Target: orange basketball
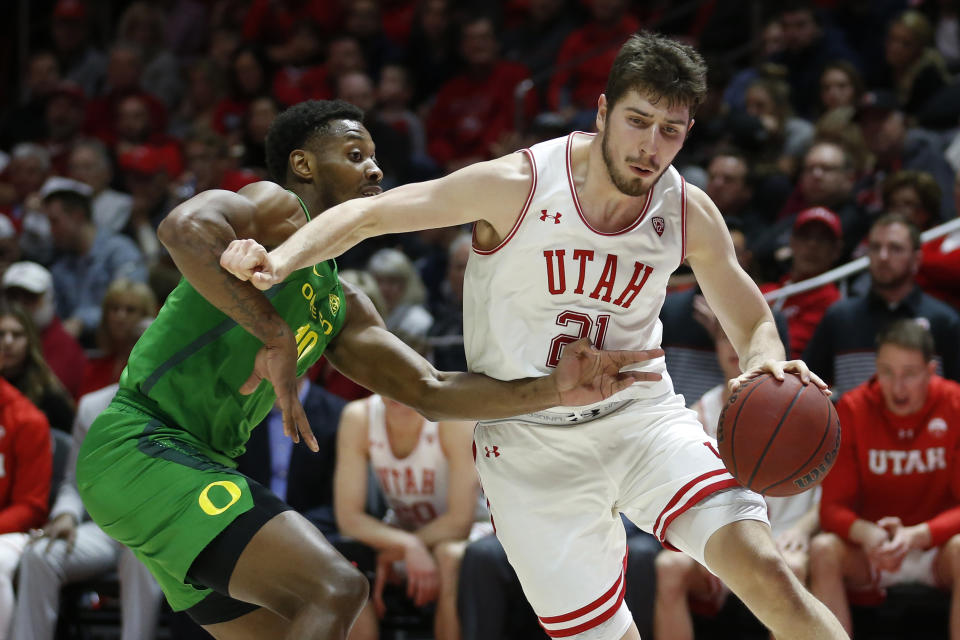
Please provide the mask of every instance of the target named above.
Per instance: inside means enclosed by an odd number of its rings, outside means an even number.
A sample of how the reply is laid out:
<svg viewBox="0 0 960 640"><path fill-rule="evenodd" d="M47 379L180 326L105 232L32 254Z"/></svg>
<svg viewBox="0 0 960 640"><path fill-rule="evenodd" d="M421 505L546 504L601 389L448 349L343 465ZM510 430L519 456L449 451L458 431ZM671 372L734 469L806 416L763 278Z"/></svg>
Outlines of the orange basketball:
<svg viewBox="0 0 960 640"><path fill-rule="evenodd" d="M727 469L743 486L768 496L787 496L800 493L819 484L830 470L837 456L841 439L839 419L832 402L814 383L804 385L798 376L787 373L783 381L779 381L771 374L764 374L749 380L733 393L721 412L717 434L719 453Z"/></svg>

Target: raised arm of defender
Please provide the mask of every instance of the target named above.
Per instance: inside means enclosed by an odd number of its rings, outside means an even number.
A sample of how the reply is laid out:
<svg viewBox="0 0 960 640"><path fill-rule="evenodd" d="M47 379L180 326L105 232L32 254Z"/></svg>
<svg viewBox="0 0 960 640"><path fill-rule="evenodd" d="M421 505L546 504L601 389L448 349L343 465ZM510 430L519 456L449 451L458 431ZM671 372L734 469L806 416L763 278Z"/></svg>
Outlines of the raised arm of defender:
<svg viewBox="0 0 960 640"><path fill-rule="evenodd" d="M377 196L349 200L323 212L275 249L268 252L262 244L249 240L233 242L221 258L221 266L239 279L251 281L258 289L265 290L279 282L296 269L338 256L365 238L387 234L450 226L479 221L500 238L506 237L526 203L533 179L529 162L522 153L472 165L439 179L400 186Z"/></svg>

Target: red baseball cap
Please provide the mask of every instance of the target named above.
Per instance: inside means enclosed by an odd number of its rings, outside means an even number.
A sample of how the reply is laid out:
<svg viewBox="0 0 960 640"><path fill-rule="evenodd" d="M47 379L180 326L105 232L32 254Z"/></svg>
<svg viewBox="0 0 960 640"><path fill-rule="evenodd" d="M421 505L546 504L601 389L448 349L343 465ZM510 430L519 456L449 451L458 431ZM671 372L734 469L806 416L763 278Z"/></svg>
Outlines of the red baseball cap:
<svg viewBox="0 0 960 640"><path fill-rule="evenodd" d="M174 177L176 160L169 149L145 145L139 145L121 153L118 158L118 164L121 170L142 175L152 175L162 171L169 177Z"/></svg>
<svg viewBox="0 0 960 640"><path fill-rule="evenodd" d="M824 207L812 207L804 210L798 213L792 229L796 230L810 223L819 223L829 228L838 240L843 238L842 225L838 216L830 210Z"/></svg>

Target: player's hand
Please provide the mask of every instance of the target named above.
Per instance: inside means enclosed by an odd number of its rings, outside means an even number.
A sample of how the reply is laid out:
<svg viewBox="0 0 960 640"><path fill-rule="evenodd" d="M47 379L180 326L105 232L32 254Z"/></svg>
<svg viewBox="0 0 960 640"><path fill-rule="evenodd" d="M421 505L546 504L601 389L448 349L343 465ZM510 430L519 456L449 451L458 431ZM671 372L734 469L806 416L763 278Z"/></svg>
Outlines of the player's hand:
<svg viewBox="0 0 960 640"><path fill-rule="evenodd" d="M436 600L439 592L439 578L437 565L430 552L423 543L416 539L416 541L406 546L404 558L407 574L407 596L419 607Z"/></svg>
<svg viewBox="0 0 960 640"><path fill-rule="evenodd" d="M239 390L243 395L253 393L264 378L273 385L277 398L277 405L281 410L284 433L296 443L300 441L301 435L311 451L318 452L319 448L299 399L299 387L296 375L296 366L298 355L295 339L290 332L285 332L284 336L264 346L257 352L252 373Z"/></svg>
<svg viewBox="0 0 960 640"><path fill-rule="evenodd" d="M382 619L386 613L386 606L383 597L384 588L392 572L393 559L382 554L378 554L376 569L373 587L371 593L371 597L377 617Z"/></svg>
<svg viewBox="0 0 960 640"><path fill-rule="evenodd" d="M288 274L271 254L262 245L251 239L238 239L232 241L221 255L220 260L221 267L242 281L248 281L261 290L266 290L283 281Z"/></svg>
<svg viewBox="0 0 960 640"><path fill-rule="evenodd" d="M620 371L624 367L663 356L663 349L631 351L612 351L596 349L588 339L584 338L564 346L560 360L550 377L559 395L561 405L570 406L582 406L605 399L639 381L657 381L662 377L659 373L636 371Z"/></svg>
<svg viewBox="0 0 960 640"><path fill-rule="evenodd" d="M77 528L78 524L74 516L69 513L62 513L49 522L41 529L31 531L31 542L47 539L46 547L44 552L48 554L55 540L64 540L66 543L66 550L69 555L73 550L75 545Z"/></svg>
<svg viewBox="0 0 960 640"><path fill-rule="evenodd" d="M819 387L827 395L833 395L826 383L818 376L812 372L802 360L777 361L772 359L764 361L759 365L749 369L736 378L731 379L728 383L728 387L732 393L737 390L741 385L754 378L766 373L772 374L778 380L783 381L786 373L791 373L797 375L805 385L812 383Z"/></svg>

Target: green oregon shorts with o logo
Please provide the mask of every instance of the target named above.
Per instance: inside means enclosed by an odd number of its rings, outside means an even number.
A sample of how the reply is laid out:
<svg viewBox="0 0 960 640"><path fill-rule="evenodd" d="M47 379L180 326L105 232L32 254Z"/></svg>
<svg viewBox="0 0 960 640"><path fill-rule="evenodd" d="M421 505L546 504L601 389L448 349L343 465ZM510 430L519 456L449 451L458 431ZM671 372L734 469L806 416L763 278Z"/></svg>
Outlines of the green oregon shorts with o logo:
<svg viewBox="0 0 960 640"><path fill-rule="evenodd" d="M156 578L174 611L186 610L210 594L210 589L186 583L186 575L197 556L221 531L254 505L247 478L235 470L233 461L204 447L184 430L170 427L146 412L115 399L93 423L80 451L77 464L77 481L80 494L91 518L111 537L130 548Z"/></svg>

